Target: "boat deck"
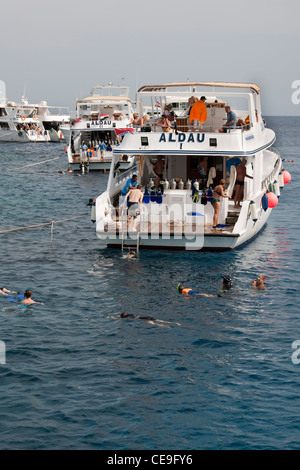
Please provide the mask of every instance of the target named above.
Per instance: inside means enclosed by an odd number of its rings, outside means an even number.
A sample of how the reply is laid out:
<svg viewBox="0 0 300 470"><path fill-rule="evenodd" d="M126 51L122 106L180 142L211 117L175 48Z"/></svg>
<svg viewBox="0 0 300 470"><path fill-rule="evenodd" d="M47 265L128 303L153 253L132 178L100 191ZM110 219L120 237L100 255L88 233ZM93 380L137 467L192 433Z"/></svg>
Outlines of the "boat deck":
<svg viewBox="0 0 300 470"><path fill-rule="evenodd" d="M240 235L232 232L239 215L240 210L238 209L230 208L226 222L226 224L219 225L215 228L210 224L199 223L195 218L193 222L181 221L177 220L173 221L149 220L140 220L139 216L135 219L131 218L115 216L112 223L106 224L104 230L106 233L125 234L144 236L150 237L160 237L167 238L168 236L173 237L192 236L201 235L215 237L213 236L218 236L236 237Z"/></svg>

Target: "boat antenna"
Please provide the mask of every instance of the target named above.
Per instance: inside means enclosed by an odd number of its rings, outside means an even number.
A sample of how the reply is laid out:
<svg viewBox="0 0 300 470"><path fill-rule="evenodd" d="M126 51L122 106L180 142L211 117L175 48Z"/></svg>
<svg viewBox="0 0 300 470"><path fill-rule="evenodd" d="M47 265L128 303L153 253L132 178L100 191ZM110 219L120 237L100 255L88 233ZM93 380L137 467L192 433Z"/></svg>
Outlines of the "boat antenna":
<svg viewBox="0 0 300 470"><path fill-rule="evenodd" d="M24 83L24 87L23 94L21 98L21 101L24 101L26 98L26 83Z"/></svg>
<svg viewBox="0 0 300 470"><path fill-rule="evenodd" d="M136 85L135 89L138 90L138 80L139 70L139 66L137 62L136 67ZM135 99L136 101L137 99L137 94L136 92Z"/></svg>

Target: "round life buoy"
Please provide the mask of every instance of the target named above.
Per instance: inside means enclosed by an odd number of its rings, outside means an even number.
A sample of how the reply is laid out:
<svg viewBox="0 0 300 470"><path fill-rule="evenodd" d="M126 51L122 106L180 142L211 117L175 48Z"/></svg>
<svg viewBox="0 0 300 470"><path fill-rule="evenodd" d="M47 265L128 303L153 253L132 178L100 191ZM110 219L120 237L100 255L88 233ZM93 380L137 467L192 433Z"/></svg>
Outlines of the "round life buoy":
<svg viewBox="0 0 300 470"><path fill-rule="evenodd" d="M21 121L22 119L24 121L26 118L23 114L21 117Z"/></svg>
<svg viewBox="0 0 300 470"><path fill-rule="evenodd" d="M35 114L33 117L34 120L37 120L37 116Z"/></svg>

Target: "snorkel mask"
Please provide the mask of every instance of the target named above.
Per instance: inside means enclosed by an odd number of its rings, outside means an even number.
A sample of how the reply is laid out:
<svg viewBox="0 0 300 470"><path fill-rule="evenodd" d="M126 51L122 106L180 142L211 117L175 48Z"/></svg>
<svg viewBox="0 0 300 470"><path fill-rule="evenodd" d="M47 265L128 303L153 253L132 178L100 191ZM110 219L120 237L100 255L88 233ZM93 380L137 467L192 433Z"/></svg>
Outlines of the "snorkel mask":
<svg viewBox="0 0 300 470"><path fill-rule="evenodd" d="M233 282L229 276L222 276L223 279L227 285L231 287L233 286Z"/></svg>

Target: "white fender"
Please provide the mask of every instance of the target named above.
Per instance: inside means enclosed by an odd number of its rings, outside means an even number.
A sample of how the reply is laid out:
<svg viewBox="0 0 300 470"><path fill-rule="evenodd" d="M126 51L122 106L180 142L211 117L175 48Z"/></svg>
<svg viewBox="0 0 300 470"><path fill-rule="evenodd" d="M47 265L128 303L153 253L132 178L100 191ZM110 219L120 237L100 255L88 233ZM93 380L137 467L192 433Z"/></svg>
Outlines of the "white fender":
<svg viewBox="0 0 300 470"><path fill-rule="evenodd" d="M280 190L278 181L274 181L274 191L277 197L279 198L280 196Z"/></svg>
<svg viewBox="0 0 300 470"><path fill-rule="evenodd" d="M258 219L258 213L256 205L254 201L251 201L249 205L250 209L251 217L253 221L257 221Z"/></svg>
<svg viewBox="0 0 300 470"><path fill-rule="evenodd" d="M278 181L280 188L283 188L284 186L284 181L283 174L280 172L278 176Z"/></svg>
<svg viewBox="0 0 300 470"><path fill-rule="evenodd" d="M91 207L91 220L93 223L96 222L96 203L93 203Z"/></svg>

